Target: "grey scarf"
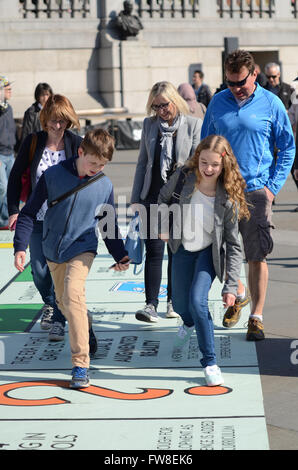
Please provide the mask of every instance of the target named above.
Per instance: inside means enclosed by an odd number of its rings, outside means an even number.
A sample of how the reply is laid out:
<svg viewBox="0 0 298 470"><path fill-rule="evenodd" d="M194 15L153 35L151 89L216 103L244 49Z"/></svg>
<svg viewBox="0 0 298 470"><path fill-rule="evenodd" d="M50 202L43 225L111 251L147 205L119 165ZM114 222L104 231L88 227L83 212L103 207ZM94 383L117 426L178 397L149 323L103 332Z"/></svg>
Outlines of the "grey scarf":
<svg viewBox="0 0 298 470"><path fill-rule="evenodd" d="M167 179L167 171L171 168L173 157L173 138L174 134L178 129L185 119L183 115L178 114L174 120L171 126L169 126L168 122L164 121L159 118L159 130L161 134L161 138L160 142L161 146L161 155L160 160L161 176L166 183Z"/></svg>

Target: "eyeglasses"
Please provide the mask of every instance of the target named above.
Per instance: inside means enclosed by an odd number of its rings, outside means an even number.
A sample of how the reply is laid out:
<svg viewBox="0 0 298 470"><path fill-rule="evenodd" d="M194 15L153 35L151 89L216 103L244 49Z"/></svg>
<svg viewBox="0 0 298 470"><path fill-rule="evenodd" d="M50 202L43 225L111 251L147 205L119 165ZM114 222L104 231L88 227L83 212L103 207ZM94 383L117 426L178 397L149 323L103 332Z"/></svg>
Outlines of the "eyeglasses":
<svg viewBox="0 0 298 470"><path fill-rule="evenodd" d="M170 102L166 102L168 103L163 103L159 105L156 105L152 104L151 107L154 111L158 112L158 111L167 109L170 104Z"/></svg>
<svg viewBox="0 0 298 470"><path fill-rule="evenodd" d="M248 74L243 80L234 82L235 81L231 81L226 79L226 84L230 87L241 87L245 85L248 78L251 73L250 71Z"/></svg>
<svg viewBox="0 0 298 470"><path fill-rule="evenodd" d="M272 78L273 79L277 78L278 75L267 75L265 76L269 79Z"/></svg>

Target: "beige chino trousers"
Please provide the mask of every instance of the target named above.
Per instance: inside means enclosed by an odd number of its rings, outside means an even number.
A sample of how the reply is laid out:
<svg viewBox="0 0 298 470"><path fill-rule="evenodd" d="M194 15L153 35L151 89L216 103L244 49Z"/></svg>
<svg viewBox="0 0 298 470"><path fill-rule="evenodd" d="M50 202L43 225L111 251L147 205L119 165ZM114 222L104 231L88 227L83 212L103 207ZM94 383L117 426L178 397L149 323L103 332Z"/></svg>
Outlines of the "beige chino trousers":
<svg viewBox="0 0 298 470"><path fill-rule="evenodd" d="M58 264L47 260L48 265L51 273L54 285L57 305L67 320L68 321L69 337L73 366L88 368L90 363L89 350L89 328L86 303L85 288L86 279L91 268L95 256L94 253L87 252L79 255L64 263Z"/></svg>

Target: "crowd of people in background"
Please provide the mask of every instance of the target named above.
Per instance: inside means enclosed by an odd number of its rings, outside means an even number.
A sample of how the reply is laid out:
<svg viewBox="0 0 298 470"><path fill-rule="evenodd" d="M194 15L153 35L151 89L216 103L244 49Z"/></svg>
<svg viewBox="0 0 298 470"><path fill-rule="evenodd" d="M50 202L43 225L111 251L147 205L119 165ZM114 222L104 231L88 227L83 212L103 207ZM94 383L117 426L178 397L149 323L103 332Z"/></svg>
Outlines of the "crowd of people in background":
<svg viewBox="0 0 298 470"><path fill-rule="evenodd" d="M139 213L147 232L145 238L146 253L144 274L145 304L135 315L139 322L158 323L158 302L165 246L168 254L167 318L181 317L182 323L175 338L175 347L183 348L195 328L207 385L213 386L223 384L223 378L216 360L212 320L208 306L208 294L216 275L223 284L222 296L225 309L223 327L232 328L239 320L242 308L251 302L246 341L264 340L263 314L268 280L267 256L272 250L272 203L284 184L290 171L298 190L298 161L295 157L295 141L297 137L298 105L295 88L282 81L279 63L267 63L262 71L249 52L238 49L226 57L224 66L225 80L214 93L204 81L204 72L198 69L193 72L192 83L181 83L177 88L167 80L155 83L149 93L131 196L132 210ZM96 350L97 344L83 293L84 284L96 252L94 236L84 236L75 211L70 220L68 242L57 246L54 238L50 239L51 231L64 235L63 226L54 229L53 208L47 204L59 194L61 184L70 192L83 180L88 186L111 158L114 150L114 139L102 130L89 133L83 139L70 129L80 127L78 117L70 101L65 96L55 94L48 83L39 83L35 88L33 104L25 111L18 152L16 156L16 128L10 103L12 84L5 76L0 76L0 228L14 230L15 265L20 272L24 269L26 245L29 244L33 280L43 300L41 328L49 330L49 340L63 341L65 324L68 320L73 367L71 386L77 388L89 386L89 355ZM89 230L93 234L94 203L109 203L114 207L113 188L106 176L77 197ZM152 206L171 206L174 194L182 212L186 211L180 221L180 237L173 237L178 221L174 220L167 232L160 221L160 213L152 211ZM105 240L116 262L113 268L120 271L128 269L129 261L119 231L116 240ZM248 263L248 289L240 280L242 253L238 232L242 237L245 257ZM22 178L28 168L30 181L29 200L22 200ZM58 205L55 214L62 218L69 208L70 198ZM194 235L191 229L198 205L204 210L196 221ZM81 295L80 306L72 298ZM102 191L101 197L95 195L95 188ZM156 237L151 234L152 227L156 228ZM79 279L74 272L84 272ZM63 255L57 255L64 245ZM67 276L68 281L61 287Z"/></svg>

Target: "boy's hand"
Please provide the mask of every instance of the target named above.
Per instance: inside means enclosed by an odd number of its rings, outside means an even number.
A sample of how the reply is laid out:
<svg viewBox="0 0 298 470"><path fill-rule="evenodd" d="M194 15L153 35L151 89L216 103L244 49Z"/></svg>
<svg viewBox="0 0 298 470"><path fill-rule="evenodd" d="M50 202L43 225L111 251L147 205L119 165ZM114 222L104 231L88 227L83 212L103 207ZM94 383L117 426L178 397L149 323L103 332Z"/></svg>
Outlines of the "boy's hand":
<svg viewBox="0 0 298 470"><path fill-rule="evenodd" d="M128 269L130 262L130 260L128 256L124 256L118 263L116 263L110 267L110 269L112 268L116 271L124 271Z"/></svg>
<svg viewBox="0 0 298 470"><path fill-rule="evenodd" d="M236 296L234 294L228 293L224 293L222 297L224 306L224 308L226 308L234 305L235 303Z"/></svg>
<svg viewBox="0 0 298 470"><path fill-rule="evenodd" d="M25 271L24 270L24 267L25 263L26 253L23 251L19 251L15 253L15 259L14 264L17 269L21 272Z"/></svg>

